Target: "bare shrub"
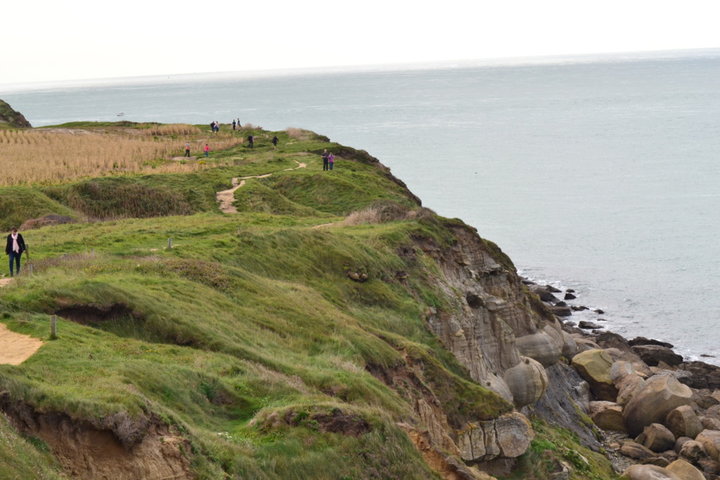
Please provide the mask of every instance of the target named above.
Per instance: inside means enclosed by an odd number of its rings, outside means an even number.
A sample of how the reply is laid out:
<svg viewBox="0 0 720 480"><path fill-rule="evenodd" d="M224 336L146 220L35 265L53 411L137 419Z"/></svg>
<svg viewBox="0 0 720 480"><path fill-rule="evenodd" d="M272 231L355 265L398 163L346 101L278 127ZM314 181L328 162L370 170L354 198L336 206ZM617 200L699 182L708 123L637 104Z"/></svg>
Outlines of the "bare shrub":
<svg viewBox="0 0 720 480"><path fill-rule="evenodd" d="M286 128L286 132L290 138L301 140L309 140L310 135L308 131L299 128L291 127Z"/></svg>
<svg viewBox="0 0 720 480"><path fill-rule="evenodd" d="M381 201L363 209L356 211L350 213L341 223L345 225L375 224L393 221L415 219L422 216L423 212L411 209L407 207L391 201Z"/></svg>

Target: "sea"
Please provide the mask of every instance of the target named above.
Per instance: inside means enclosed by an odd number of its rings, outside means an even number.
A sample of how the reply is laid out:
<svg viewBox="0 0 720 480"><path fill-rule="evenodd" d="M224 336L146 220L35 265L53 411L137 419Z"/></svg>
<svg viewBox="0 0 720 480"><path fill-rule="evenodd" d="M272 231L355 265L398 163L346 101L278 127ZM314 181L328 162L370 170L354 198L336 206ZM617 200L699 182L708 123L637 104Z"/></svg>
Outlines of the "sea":
<svg viewBox="0 0 720 480"><path fill-rule="evenodd" d="M336 71L306 71L258 74L231 73L108 80L98 83L28 86L0 90L0 97L24 114L35 127L84 120L119 120L209 124L214 119L226 124L235 119L275 131L295 126L313 130L341 143L369 151L386 165L431 209L444 216L461 218L510 256L520 273L531 280L577 291L572 304L603 310L602 315L590 310L572 315L571 321L590 320L627 337L643 336L671 342L684 357L720 364L720 80L720 49L648 55L558 58L521 62L480 62L467 64Z"/></svg>

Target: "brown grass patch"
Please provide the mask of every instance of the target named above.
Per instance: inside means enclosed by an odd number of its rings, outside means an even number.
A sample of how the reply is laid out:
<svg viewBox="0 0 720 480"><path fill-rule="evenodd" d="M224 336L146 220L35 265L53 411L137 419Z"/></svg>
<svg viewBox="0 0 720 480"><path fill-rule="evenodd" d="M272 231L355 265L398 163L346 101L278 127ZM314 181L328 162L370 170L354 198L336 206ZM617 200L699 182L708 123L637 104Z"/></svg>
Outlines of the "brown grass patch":
<svg viewBox="0 0 720 480"><path fill-rule="evenodd" d="M84 177L103 176L128 172L183 172L203 168L203 164L194 162L182 165L170 161L171 157L183 155L186 140L191 143L191 150L199 153L205 143L209 143L214 152L240 144L240 139L229 134L218 133L209 138L200 138L202 131L193 125L160 125L147 130L114 130L110 133L100 133L84 130L63 129L45 130L0 130L0 168L5 173L0 180L0 185L39 184L57 183Z"/></svg>

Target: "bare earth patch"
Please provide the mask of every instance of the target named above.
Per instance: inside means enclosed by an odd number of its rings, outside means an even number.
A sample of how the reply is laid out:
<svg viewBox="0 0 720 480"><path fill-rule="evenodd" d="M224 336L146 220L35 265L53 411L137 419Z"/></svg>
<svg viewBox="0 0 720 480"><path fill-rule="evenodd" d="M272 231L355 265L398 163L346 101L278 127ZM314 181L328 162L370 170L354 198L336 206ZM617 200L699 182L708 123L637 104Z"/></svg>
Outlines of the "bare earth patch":
<svg viewBox="0 0 720 480"><path fill-rule="evenodd" d="M22 334L10 331L4 324L0 323L0 364L5 364L18 365L34 354L43 344L41 340Z"/></svg>

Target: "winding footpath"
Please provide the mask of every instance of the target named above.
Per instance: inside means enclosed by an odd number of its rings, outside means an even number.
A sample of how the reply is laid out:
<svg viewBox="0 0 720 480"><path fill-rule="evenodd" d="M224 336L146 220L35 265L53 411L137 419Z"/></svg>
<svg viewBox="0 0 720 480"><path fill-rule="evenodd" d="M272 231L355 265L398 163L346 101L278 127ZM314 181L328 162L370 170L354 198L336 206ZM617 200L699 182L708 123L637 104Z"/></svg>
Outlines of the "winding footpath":
<svg viewBox="0 0 720 480"><path fill-rule="evenodd" d="M44 343L40 340L31 336L18 333L9 330L5 324L0 323L0 364L18 365L34 354ZM0 287L5 287L14 280L11 278L2 278L0 281Z"/></svg>
<svg viewBox="0 0 720 480"><path fill-rule="evenodd" d="M273 173L253 176L237 177L232 178L232 188L217 192L216 197L220 210L224 213L237 213L237 210L233 204L235 191L245 185L246 180L258 178L266 178L272 176ZM295 160L298 165L297 167L284 169L283 171L290 171L302 168L306 168L307 164Z"/></svg>

